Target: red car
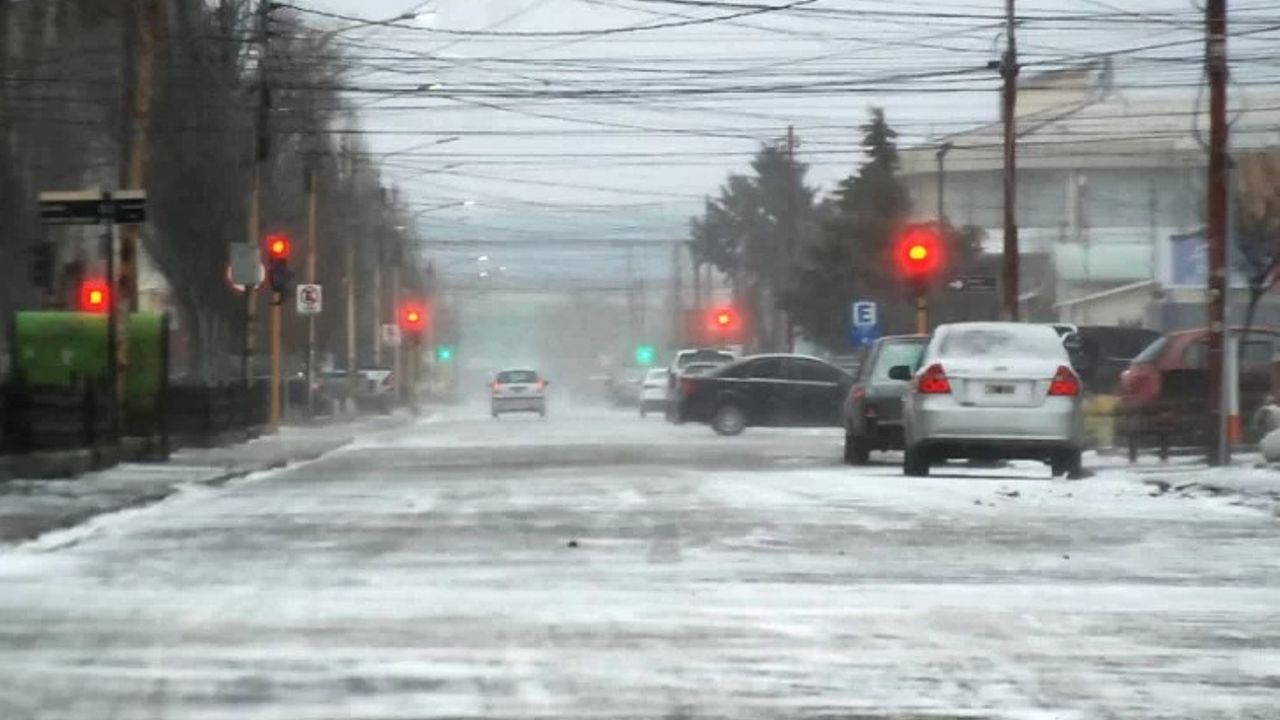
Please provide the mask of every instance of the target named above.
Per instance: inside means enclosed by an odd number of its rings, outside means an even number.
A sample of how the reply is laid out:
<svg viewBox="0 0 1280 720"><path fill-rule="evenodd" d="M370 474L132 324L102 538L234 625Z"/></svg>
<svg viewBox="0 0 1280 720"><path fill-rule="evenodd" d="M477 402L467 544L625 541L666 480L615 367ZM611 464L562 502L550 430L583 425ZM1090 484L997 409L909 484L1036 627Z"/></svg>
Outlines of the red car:
<svg viewBox="0 0 1280 720"><path fill-rule="evenodd" d="M1170 445L1198 443L1203 438L1204 424L1196 420L1209 418L1207 388L1208 329L1202 328L1170 333L1157 340L1135 357L1121 376L1121 402L1118 415L1118 431L1128 440L1132 456L1144 441L1157 440L1164 451ZM1249 417L1275 387L1280 387L1280 366L1277 361L1280 344L1280 331L1270 328L1252 328L1247 335L1239 327L1230 329L1230 336L1238 343L1240 362L1240 417Z"/></svg>

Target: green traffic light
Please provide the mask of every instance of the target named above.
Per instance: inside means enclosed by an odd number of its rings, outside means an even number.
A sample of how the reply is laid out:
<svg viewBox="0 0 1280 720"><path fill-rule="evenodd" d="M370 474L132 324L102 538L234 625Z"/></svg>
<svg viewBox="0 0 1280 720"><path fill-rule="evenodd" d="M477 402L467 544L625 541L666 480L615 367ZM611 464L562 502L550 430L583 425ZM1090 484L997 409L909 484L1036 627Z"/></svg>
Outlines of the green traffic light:
<svg viewBox="0 0 1280 720"><path fill-rule="evenodd" d="M439 346L437 349L437 359L442 362L446 362L451 361L453 354L453 349L449 346Z"/></svg>
<svg viewBox="0 0 1280 720"><path fill-rule="evenodd" d="M649 366L653 364L655 360L655 351L652 345L642 345L636 347L635 354L636 364L640 366Z"/></svg>

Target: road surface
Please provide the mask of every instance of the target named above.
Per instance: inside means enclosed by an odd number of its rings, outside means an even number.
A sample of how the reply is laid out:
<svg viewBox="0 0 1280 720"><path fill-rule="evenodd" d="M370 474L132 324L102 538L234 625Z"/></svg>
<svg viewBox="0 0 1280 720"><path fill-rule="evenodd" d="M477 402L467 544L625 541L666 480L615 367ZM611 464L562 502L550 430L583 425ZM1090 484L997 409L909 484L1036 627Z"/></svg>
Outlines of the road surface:
<svg viewBox="0 0 1280 720"><path fill-rule="evenodd" d="M1159 493L1118 468L1079 482L1050 479L1043 467L947 468L928 479L905 479L891 462L856 470L839 464L839 436L828 431L756 431L731 439L613 410L578 410L552 405L553 417L487 417L485 407L455 409L397 430L372 433L318 460L213 488L194 488L148 508L123 511L0 553L0 718L201 719L217 718L985 718L1036 719L1275 718L1280 697L1280 521L1269 511L1218 498Z"/></svg>

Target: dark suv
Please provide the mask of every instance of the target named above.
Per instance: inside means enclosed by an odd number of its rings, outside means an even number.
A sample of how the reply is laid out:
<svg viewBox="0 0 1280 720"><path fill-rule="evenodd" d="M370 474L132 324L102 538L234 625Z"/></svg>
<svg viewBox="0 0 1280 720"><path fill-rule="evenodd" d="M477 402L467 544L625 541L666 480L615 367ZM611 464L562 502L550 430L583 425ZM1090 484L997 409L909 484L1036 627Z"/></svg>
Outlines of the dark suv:
<svg viewBox="0 0 1280 720"><path fill-rule="evenodd" d="M929 337L922 335L905 335L880 338L869 348L843 406L845 434L844 459L851 464L866 464L871 450L900 449L904 446L901 413L901 400L905 383L888 377L890 368L901 365L916 368Z"/></svg>

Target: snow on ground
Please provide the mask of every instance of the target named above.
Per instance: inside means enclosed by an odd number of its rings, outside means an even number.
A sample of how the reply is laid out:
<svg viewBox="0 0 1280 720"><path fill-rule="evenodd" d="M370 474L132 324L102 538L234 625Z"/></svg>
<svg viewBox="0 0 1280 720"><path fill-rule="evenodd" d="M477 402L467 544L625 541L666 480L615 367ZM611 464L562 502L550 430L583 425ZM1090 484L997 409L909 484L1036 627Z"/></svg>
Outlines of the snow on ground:
<svg viewBox="0 0 1280 720"><path fill-rule="evenodd" d="M1280 681L1280 534L1274 517L1226 498L1155 492L1130 471L1112 467L1080 482L1050 479L1043 466L1022 463L998 470L950 465L928 479L907 479L892 462L854 470L838 464L838 436L825 431L752 431L731 440L621 413L563 410L550 420L477 417L463 409L357 445L305 466L210 492L184 494L113 523L74 546L28 546L0 557L0 718L216 718L627 717L814 717L1062 719L1273 718Z"/></svg>

